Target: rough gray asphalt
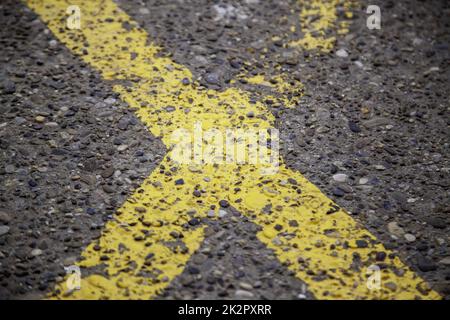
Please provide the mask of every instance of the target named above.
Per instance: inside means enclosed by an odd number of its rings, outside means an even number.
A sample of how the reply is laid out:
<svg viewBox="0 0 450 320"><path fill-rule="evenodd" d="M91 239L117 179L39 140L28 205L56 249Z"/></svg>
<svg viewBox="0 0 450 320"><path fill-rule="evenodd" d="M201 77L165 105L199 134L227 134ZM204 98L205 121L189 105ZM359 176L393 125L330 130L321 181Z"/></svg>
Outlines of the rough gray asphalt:
<svg viewBox="0 0 450 320"><path fill-rule="evenodd" d="M117 1L176 61L188 67L204 85L220 90L232 85L257 93L268 89L230 80L242 75L262 73L277 76L279 66L289 82L302 81L305 94L294 109L273 107L284 144L282 151L288 165L300 171L385 243L386 247L396 249L404 261L422 276L446 298L450 293L449 215L450 211L449 144L450 105L448 97L449 83L450 5L445 1L385 1L378 3L383 11L382 30L372 32L365 27L367 1L357 4L349 35L338 38L335 50L328 54L288 50L270 39L274 36L286 34L290 21L296 20L300 9L296 1L174 1L134 1ZM165 152L163 144L150 135L98 74L70 53L23 4L8 0L0 4L0 204L0 298L19 298L42 297L65 273L63 266L73 264L84 247L99 235L101 228L127 196L151 172ZM314 298L300 281L293 277L255 237L257 227L234 211L224 218L209 225L205 242L188 264L184 272L165 291L160 298L257 298L280 299ZM216 5L236 7L232 15L217 19ZM264 46L271 48L265 62L258 59ZM335 53L343 48L349 55L341 58ZM205 80L212 74L219 80L213 84Z"/></svg>

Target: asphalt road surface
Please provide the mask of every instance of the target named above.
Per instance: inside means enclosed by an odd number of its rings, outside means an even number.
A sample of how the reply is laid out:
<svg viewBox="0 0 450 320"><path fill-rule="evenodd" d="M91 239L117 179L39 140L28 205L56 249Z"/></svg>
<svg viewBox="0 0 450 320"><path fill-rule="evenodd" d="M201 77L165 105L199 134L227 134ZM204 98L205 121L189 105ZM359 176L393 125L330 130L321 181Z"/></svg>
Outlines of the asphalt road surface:
<svg viewBox="0 0 450 320"><path fill-rule="evenodd" d="M230 0L77 0L3 0L0 4L0 299L446 299L450 298L450 166L449 155L450 5L448 1ZM230 134L259 130L271 139L255 142L275 163L206 160L204 149L221 156L225 149L210 149L217 140L194 142L199 126L203 135L212 128L224 142ZM181 138L194 137L192 156L185 164L176 159L174 134L181 131ZM381 21L380 29L368 28L368 5L379 5Z"/></svg>

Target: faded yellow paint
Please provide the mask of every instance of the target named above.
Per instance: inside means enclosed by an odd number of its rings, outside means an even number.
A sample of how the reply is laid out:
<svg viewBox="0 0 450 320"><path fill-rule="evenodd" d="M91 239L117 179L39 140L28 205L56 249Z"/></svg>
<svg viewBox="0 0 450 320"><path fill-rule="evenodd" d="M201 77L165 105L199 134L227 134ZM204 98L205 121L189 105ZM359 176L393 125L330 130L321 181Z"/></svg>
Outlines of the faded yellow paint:
<svg viewBox="0 0 450 320"><path fill-rule="evenodd" d="M271 87L273 85L265 79L264 75L256 75L251 77L250 77L246 79L248 83L256 85L263 85Z"/></svg>
<svg viewBox="0 0 450 320"><path fill-rule="evenodd" d="M423 281L345 212L337 206L299 173L291 170L282 163L274 175L261 175L260 165L236 164L210 165L183 165L172 161L170 151L162 162L116 213L115 219L106 225L99 240L87 246L78 265L94 270L82 279L81 290L67 293L63 281L51 296L55 298L88 299L148 299L156 296L182 271L191 254L199 247L203 238L203 225L200 220L207 218L207 212L222 199L226 199L234 206L262 227L258 235L259 239L273 249L281 261L301 279L307 282L309 290L319 299L407 299L418 298L437 299L440 295L428 289ZM141 29L111 0L102 0L100 9L96 1L85 0L69 1L82 9L82 30L68 30L63 28L68 1L62 0L27 0L28 5L41 16L55 36L82 59L99 71L106 80L127 80L120 84L114 85L113 89L135 110L137 115L155 136L159 136L170 150L172 133L179 128L191 129L199 120L205 129L216 128L222 131L230 128L253 129L274 128L274 117L262 102L252 103L248 94L234 87L220 92L204 89L193 80L189 70L167 58L158 56L159 48L148 42L148 35ZM398 287L394 290L383 287L377 291L369 291L366 286L366 268L377 263L374 256L378 252L387 252L382 271L383 284L392 281ZM359 248L355 246L356 240L363 240L367 247ZM133 26L131 30L125 24Z"/></svg>
<svg viewBox="0 0 450 320"><path fill-rule="evenodd" d="M237 76L238 79L245 80L246 83L257 86L263 86L269 88L269 92L263 95L264 100L273 100L272 106L282 106L288 108L293 108L297 107L304 92L304 87L302 83L282 73L275 75L271 75L269 78L264 75L260 74L252 76L248 76L244 73ZM233 80L229 83L234 86L237 82ZM277 70L279 72L283 71Z"/></svg>
<svg viewBox="0 0 450 320"><path fill-rule="evenodd" d="M330 51L334 46L336 39L336 37L332 35L335 31L338 35L342 35L348 33L349 21L339 21L338 16L337 9L340 5L345 12L345 17L349 19L353 18L350 8L354 0L306 0L302 2L302 7L300 15L301 30L303 34L302 38L289 43L289 47L299 47L310 50L315 49L326 52Z"/></svg>

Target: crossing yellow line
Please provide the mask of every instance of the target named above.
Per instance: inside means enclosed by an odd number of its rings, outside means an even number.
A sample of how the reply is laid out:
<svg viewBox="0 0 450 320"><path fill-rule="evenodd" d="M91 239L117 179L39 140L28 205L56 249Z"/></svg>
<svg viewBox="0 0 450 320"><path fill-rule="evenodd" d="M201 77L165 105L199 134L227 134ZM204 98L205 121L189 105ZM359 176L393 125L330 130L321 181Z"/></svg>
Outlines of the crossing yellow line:
<svg viewBox="0 0 450 320"><path fill-rule="evenodd" d="M439 295L428 288L422 279L414 273L370 234L298 172L292 171L282 162L278 171L272 175L261 175L260 166L247 164L197 165L176 163L170 151L161 163L118 211L114 220L106 225L99 240L88 246L84 251L79 265L86 268L100 268L104 273L91 274L83 277L80 290L67 294L64 281L55 289L52 298L91 299L148 299L156 296L181 272L192 254L200 245L203 239L203 219L207 218L207 212L222 199L228 200L231 204L262 227L257 237L275 252L282 263L308 284L308 289L319 299L438 299ZM94 1L90 0L27 0L28 6L38 14L57 38L82 59L100 72L105 80L115 80L114 90L129 104L153 135L160 137L167 147L172 147L171 134L181 128L193 128L196 122L200 122L205 130L216 128L223 131L229 128L254 129L273 128L275 118L262 102L252 103L247 93L235 88L219 92L203 88L193 80L191 72L185 67L157 54L161 49L149 42L147 33L143 30L111 0ZM70 5L79 5L82 13L82 28L78 30L66 30L66 8ZM367 279L366 270L373 264L381 264L381 290L369 290L366 284ZM386 253L385 261L375 261L378 252ZM385 284L394 282L397 287Z"/></svg>

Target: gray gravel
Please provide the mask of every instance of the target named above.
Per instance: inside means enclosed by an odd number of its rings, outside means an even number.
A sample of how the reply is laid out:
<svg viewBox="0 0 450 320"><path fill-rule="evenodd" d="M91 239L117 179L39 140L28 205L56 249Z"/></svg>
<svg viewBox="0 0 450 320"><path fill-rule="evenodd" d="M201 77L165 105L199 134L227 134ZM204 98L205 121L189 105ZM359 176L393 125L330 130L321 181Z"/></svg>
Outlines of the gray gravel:
<svg viewBox="0 0 450 320"><path fill-rule="evenodd" d="M289 25L297 20L300 7L296 1L234 1L120 0L119 5L144 27L175 61L187 66L201 83L213 89L222 90L232 85L253 92L256 98L270 90L243 82L229 83L240 74L251 75L264 72L275 77L279 66L289 82L305 84L304 95L294 109L272 106L283 143L283 155L288 165L300 171L378 237L389 248L396 249L403 260L445 297L450 295L449 242L450 211L449 144L450 107L448 98L449 84L450 7L447 1L382 1L383 22L381 31L369 31L365 25L367 1L362 1L356 10L349 35L339 37L334 51L326 54L288 50L271 38L288 32ZM98 236L102 227L129 194L151 172L165 152L163 144L152 136L111 90L111 86L54 39L34 14L15 1L3 0L0 7L0 299L42 297L64 273L63 266L73 264L84 247ZM222 218L209 223L206 240L184 271L161 295L161 299L212 298L313 299L306 286L290 274L256 238L257 227L231 208L221 211ZM268 56L263 62L259 57L264 46L270 48ZM220 9L229 4L236 10L226 13Z"/></svg>
<svg viewBox="0 0 450 320"><path fill-rule="evenodd" d="M3 1L0 7L1 40L0 47L0 81L3 85L0 104L0 298L16 298L40 296L52 288L56 280L65 275L64 266L73 264L78 258L83 248L99 235L102 228L125 199L149 174L165 153L164 145L149 134L147 130L117 97L99 75L82 63L52 37L38 19L21 4L15 1Z"/></svg>

